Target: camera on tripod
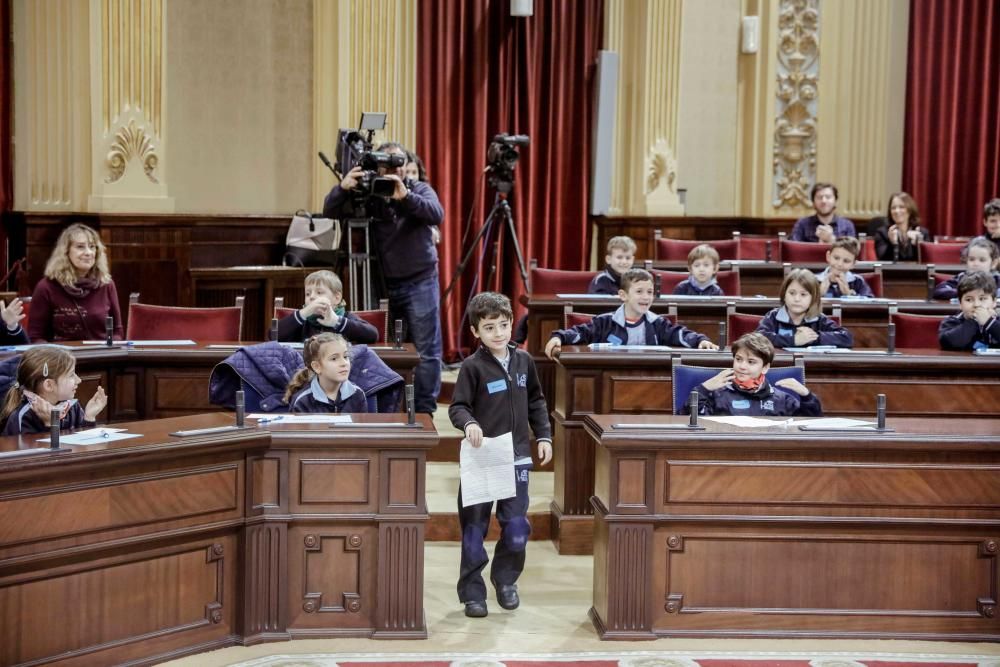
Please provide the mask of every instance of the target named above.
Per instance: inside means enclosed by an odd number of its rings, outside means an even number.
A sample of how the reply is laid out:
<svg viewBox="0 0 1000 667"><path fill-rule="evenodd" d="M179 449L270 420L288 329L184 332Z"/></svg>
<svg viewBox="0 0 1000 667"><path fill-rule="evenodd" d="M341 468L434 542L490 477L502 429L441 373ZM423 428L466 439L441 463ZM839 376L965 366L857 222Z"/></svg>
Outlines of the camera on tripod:
<svg viewBox="0 0 1000 667"><path fill-rule="evenodd" d="M396 168L404 166L406 159L404 155L374 151L372 141L374 132L385 128L386 113L376 112L363 112L358 130L348 129L340 129L336 157L336 170L343 177L358 165L364 170L357 180L357 186L350 191L356 200L364 200L374 196L389 199L395 190L396 180L379 175L378 170L382 168Z"/></svg>
<svg viewBox="0 0 1000 667"><path fill-rule="evenodd" d="M507 193L511 191L514 176L513 172L519 157L516 146L524 146L529 144L529 137L525 135L510 135L505 132L494 136L488 148L487 157L490 185L500 192Z"/></svg>

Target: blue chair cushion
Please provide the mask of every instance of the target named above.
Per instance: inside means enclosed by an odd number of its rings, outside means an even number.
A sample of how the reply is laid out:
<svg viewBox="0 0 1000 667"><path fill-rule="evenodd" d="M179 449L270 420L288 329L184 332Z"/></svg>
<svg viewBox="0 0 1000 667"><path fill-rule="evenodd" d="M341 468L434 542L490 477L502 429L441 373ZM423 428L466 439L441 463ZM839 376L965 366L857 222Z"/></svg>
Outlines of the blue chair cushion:
<svg viewBox="0 0 1000 667"><path fill-rule="evenodd" d="M678 364L673 367L672 387L673 395L673 410L675 415L683 414L683 409L690 393L698 385L717 374L726 367L715 367L713 368ZM773 385L776 381L787 378L793 378L805 385L805 377L804 368L800 366L789 366L785 367L771 367L766 375L769 382ZM779 386L777 390L783 390Z"/></svg>

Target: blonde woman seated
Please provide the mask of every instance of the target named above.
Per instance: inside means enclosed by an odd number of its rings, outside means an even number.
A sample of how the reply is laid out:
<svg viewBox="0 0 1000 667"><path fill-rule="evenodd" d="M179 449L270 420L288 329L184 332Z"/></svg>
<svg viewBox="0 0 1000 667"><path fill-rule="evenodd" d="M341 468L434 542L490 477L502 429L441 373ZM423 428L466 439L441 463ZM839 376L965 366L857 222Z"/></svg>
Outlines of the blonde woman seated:
<svg viewBox="0 0 1000 667"><path fill-rule="evenodd" d="M74 224L62 232L46 265L44 277L35 288L32 299L29 321L29 337L33 343L84 340L104 340L106 331L105 322L109 314L114 320L114 339L123 338L122 323L117 292L109 271L106 250L96 231L86 225Z"/></svg>

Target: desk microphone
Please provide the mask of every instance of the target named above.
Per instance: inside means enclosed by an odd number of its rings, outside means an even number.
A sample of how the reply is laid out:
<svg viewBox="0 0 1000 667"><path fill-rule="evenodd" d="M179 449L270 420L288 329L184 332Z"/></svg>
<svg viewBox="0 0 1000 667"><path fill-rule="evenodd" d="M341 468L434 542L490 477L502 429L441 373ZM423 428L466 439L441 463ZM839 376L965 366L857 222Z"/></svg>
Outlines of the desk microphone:
<svg viewBox="0 0 1000 667"><path fill-rule="evenodd" d="M896 344L896 327L895 323L890 322L888 325L888 346L887 351L889 354L893 354L897 351L895 350Z"/></svg>
<svg viewBox="0 0 1000 667"><path fill-rule="evenodd" d="M243 390L238 390L235 395L236 424L237 428L243 428L245 425L245 394Z"/></svg>
<svg viewBox="0 0 1000 667"><path fill-rule="evenodd" d="M765 261L769 263L772 261L772 240L767 240L765 244Z"/></svg>
<svg viewBox="0 0 1000 667"><path fill-rule="evenodd" d="M721 321L718 323L719 333L719 345L720 349L724 349L727 345L727 326L725 321Z"/></svg>
<svg viewBox="0 0 1000 667"><path fill-rule="evenodd" d="M406 406L407 414L407 423L414 426L415 422L414 386L408 383L405 387Z"/></svg>
<svg viewBox="0 0 1000 667"><path fill-rule="evenodd" d="M270 340L276 342L278 341L278 317L273 317L271 321L270 332Z"/></svg>
<svg viewBox="0 0 1000 667"><path fill-rule="evenodd" d="M396 319L394 323L394 349L402 349L402 335L403 319Z"/></svg>
<svg viewBox="0 0 1000 667"><path fill-rule="evenodd" d="M53 408L50 413L50 450L60 450L60 445L59 441L60 435L60 420L61 410Z"/></svg>
<svg viewBox="0 0 1000 667"><path fill-rule="evenodd" d="M698 391L693 389L689 395L689 427L698 427L699 397Z"/></svg>
<svg viewBox="0 0 1000 667"><path fill-rule="evenodd" d="M105 320L106 328L106 345L110 347L113 345L114 340L113 336L114 330L114 320L112 316L108 315Z"/></svg>
<svg viewBox="0 0 1000 667"><path fill-rule="evenodd" d="M886 431L886 395L881 393L877 395L876 406L877 430L882 431Z"/></svg>
<svg viewBox="0 0 1000 667"><path fill-rule="evenodd" d="M662 291L662 275L658 274L654 274L654 298L656 299L660 298Z"/></svg>

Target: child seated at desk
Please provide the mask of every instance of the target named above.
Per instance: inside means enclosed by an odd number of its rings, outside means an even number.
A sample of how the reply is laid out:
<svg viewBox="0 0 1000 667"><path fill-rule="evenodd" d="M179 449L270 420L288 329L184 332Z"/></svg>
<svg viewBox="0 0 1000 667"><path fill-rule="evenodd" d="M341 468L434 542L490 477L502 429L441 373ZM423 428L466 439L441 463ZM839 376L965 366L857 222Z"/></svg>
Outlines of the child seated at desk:
<svg viewBox="0 0 1000 667"><path fill-rule="evenodd" d="M716 275L719 269L720 258L718 253L711 245L702 244L693 248L688 254L687 263L690 274L689 278L677 284L673 290L673 294L693 296L724 296L724 292L716 281Z"/></svg>
<svg viewBox="0 0 1000 667"><path fill-rule="evenodd" d="M996 271L1000 263L1000 252L992 241L983 237L971 239L961 252L961 260L966 266L967 270L935 286L932 295L932 299L948 300L958 297L958 284L968 274L974 272L984 272L993 276L995 284L995 295L1000 296L1000 272Z"/></svg>
<svg viewBox="0 0 1000 667"><path fill-rule="evenodd" d="M820 292L822 296L827 298L858 297L870 298L874 297L872 290L863 277L852 272L861 248L860 242L855 237L840 237L835 240L826 254L827 268L816 276L820 283Z"/></svg>
<svg viewBox="0 0 1000 667"><path fill-rule="evenodd" d="M372 344L378 342L378 331L374 326L352 314L347 312L343 298L343 288L341 280L334 272L327 270L319 270L308 275L305 280L305 305L300 309L281 319L278 324L278 340L284 342L300 342L320 333L328 332L341 334L348 342L363 344Z"/></svg>
<svg viewBox="0 0 1000 667"><path fill-rule="evenodd" d="M792 269L785 278L779 292L782 306L767 313L758 325L757 331L767 337L775 347L781 348L819 345L841 347L852 347L854 338L849 331L821 312L820 283L814 274L806 269Z"/></svg>
<svg viewBox="0 0 1000 667"><path fill-rule="evenodd" d="M588 322L563 330L553 331L544 352L551 360L564 343L569 344L611 343L618 345L663 345L703 349L719 349L706 336L692 331L681 325L675 325L648 310L654 299L654 288L652 275L643 269L633 268L622 275L622 287L617 294L624 304L614 312L596 316Z"/></svg>
<svg viewBox="0 0 1000 667"><path fill-rule="evenodd" d="M994 278L985 272L971 272L963 275L958 287L960 313L944 318L939 327L939 337L941 348L945 350L973 350L1000 347L1000 322L996 313L997 299Z"/></svg>
<svg viewBox="0 0 1000 667"><path fill-rule="evenodd" d="M40 346L24 352L18 365L16 382L7 392L0 414L0 418L6 420L3 435L30 434L48 432L50 428L52 409L60 410L60 430L66 430L94 426L97 417L107 404L107 396L100 386L85 407L81 407L75 396L81 380L75 371L75 358L67 350L51 346Z"/></svg>
<svg viewBox="0 0 1000 667"><path fill-rule="evenodd" d="M759 333L747 333L732 344L733 367L725 369L696 387L698 394L698 412L702 415L780 416L822 416L822 408L820 400L796 379L788 378L777 381L772 388L766 377L775 353L774 347L766 337ZM776 391L774 387L779 387L783 391Z"/></svg>
<svg viewBox="0 0 1000 667"><path fill-rule="evenodd" d="M303 352L304 367L295 374L290 381L284 397L291 413L367 413L367 401L363 390L348 379L351 367L348 343L342 335L333 333L322 333L310 338L304 343Z"/></svg>
<svg viewBox="0 0 1000 667"><path fill-rule="evenodd" d="M633 239L627 236L617 236L611 238L607 244L606 265L604 270L593 278L588 287L588 294L599 294L616 295L621 288L621 279L624 273L632 268L637 247Z"/></svg>

